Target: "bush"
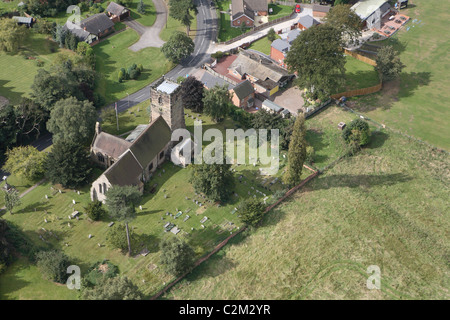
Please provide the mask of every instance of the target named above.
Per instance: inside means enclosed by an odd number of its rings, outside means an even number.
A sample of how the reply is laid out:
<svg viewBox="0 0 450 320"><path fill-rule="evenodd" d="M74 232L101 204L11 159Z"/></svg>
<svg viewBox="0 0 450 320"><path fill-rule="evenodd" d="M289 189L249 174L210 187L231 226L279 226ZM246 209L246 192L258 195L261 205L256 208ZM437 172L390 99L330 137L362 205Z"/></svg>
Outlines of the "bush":
<svg viewBox="0 0 450 320"><path fill-rule="evenodd" d="M212 54L211 57L218 59L222 58L224 54L222 53L224 52L218 51L217 52Z"/></svg>
<svg viewBox="0 0 450 320"><path fill-rule="evenodd" d="M353 142L359 146L363 146L368 144L370 140L370 131L369 126L367 122L359 118L352 121L349 125L344 128L342 135L345 141L349 144Z"/></svg>
<svg viewBox="0 0 450 320"><path fill-rule="evenodd" d="M121 71L119 71L118 78L118 82L121 83L123 81L124 77L124 73Z"/></svg>
<svg viewBox="0 0 450 320"><path fill-rule="evenodd" d="M180 239L175 237L170 237L162 240L160 244L161 256L161 262L169 273L175 276L179 276L185 272L190 270L194 264L195 252L187 243Z"/></svg>
<svg viewBox="0 0 450 320"><path fill-rule="evenodd" d="M314 147L310 146L307 146L306 149L306 160L308 163L312 163L314 161L314 157L315 153Z"/></svg>
<svg viewBox="0 0 450 320"><path fill-rule="evenodd" d="M256 225L262 218L264 213L265 207L265 205L259 200L255 198L250 198L246 200L245 200L243 204L240 206L240 218L242 222L251 226L256 226Z"/></svg>
<svg viewBox="0 0 450 320"><path fill-rule="evenodd" d="M108 279L116 277L119 273L118 267L110 262L103 261L99 261L91 265L87 272L85 277L83 277L83 287L92 287L98 284L104 279Z"/></svg>
<svg viewBox="0 0 450 320"><path fill-rule="evenodd" d="M139 75L139 71L135 69L132 69L129 73L130 79L134 79L133 80L137 78Z"/></svg>
<svg viewBox="0 0 450 320"><path fill-rule="evenodd" d="M95 221L97 221L103 216L106 214L106 211L104 207L103 209L102 202L97 200L96 201L90 202L86 208L85 209L87 214L89 218Z"/></svg>
<svg viewBox="0 0 450 320"><path fill-rule="evenodd" d="M36 259L38 268L46 279L56 282L61 283L65 283L68 277L67 270L68 266L71 266L68 258L63 252L55 250L50 251L41 251L36 254Z"/></svg>
<svg viewBox="0 0 450 320"><path fill-rule="evenodd" d="M272 42L276 39L277 35L274 29L272 28L271 28L268 33L267 36L268 40Z"/></svg>
<svg viewBox="0 0 450 320"><path fill-rule="evenodd" d="M119 249L124 252L128 250L128 243L126 233L126 229L125 225L121 224L115 224L114 226L110 228L107 234L107 240L110 245L114 248ZM129 228L130 241L132 241L135 236L134 235L131 228Z"/></svg>

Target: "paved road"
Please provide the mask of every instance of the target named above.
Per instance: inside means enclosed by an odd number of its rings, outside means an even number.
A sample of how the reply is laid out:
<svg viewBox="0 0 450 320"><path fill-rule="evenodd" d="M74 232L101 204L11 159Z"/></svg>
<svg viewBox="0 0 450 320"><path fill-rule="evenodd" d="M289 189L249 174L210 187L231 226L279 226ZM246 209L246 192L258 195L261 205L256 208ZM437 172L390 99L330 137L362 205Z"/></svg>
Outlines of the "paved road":
<svg viewBox="0 0 450 320"><path fill-rule="evenodd" d="M210 58L210 54L208 52L213 44L213 42L216 38L217 30L217 17L215 9L210 7L210 1L204 0L197 0L198 13L197 18L197 32L194 41L195 46L194 53L189 57L185 59L173 69L164 76L168 79L171 79L175 81L179 77L191 74L193 70L201 66L204 62ZM118 111L122 112L135 105L149 99L150 97L150 84L137 92L131 93L126 97L118 101L117 102ZM114 107L115 103L112 103L110 106Z"/></svg>

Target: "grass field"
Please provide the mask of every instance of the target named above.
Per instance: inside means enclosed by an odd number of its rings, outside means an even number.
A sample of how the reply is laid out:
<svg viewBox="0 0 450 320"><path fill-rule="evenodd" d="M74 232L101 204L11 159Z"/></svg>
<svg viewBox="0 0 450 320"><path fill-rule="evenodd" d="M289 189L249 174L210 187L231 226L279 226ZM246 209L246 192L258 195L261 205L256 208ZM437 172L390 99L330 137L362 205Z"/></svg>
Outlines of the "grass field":
<svg viewBox="0 0 450 320"><path fill-rule="evenodd" d="M448 88L450 84L450 76L447 71L450 67L450 43L447 37L443 36L447 32L446 23L450 18L450 2L444 2L437 6L431 1L421 0L410 1L414 6L401 11L412 18L390 41L374 42L375 45L392 44L400 53L400 59L406 66L399 80L384 84L383 90L379 93L352 99L354 102L353 107L365 113L370 117L389 126L426 141L438 147L450 150L450 127L447 122L450 117L450 110L448 106Z"/></svg>
<svg viewBox="0 0 450 320"><path fill-rule="evenodd" d="M376 85L380 82L378 74L374 67L359 60L350 56L346 56L346 62L345 67L346 71L345 76L345 88L341 88L344 90L350 90L371 87Z"/></svg>
<svg viewBox="0 0 450 320"><path fill-rule="evenodd" d="M271 45L272 43L266 36L262 38L258 40L257 40L250 45L249 48L250 49L256 50L270 56L271 50ZM281 38L278 36L277 34L277 38Z"/></svg>
<svg viewBox="0 0 450 320"><path fill-rule="evenodd" d="M292 13L293 11L293 6L288 6L276 4L269 3L268 7L273 9L273 13L271 14L269 14L269 21L271 21L288 15Z"/></svg>
<svg viewBox="0 0 450 320"><path fill-rule="evenodd" d="M448 257L450 252L448 206L450 163L447 155L388 131L384 131L376 134L370 145L354 157L343 160L324 174L311 181L302 191L296 193L290 200L266 216L261 227L248 235L240 235L211 259L203 264L164 297L168 299L387 299L449 299ZM366 270L371 265L378 265L381 270L381 290L367 290L366 283L368 275ZM319 117L333 117L334 106L320 113Z"/></svg>

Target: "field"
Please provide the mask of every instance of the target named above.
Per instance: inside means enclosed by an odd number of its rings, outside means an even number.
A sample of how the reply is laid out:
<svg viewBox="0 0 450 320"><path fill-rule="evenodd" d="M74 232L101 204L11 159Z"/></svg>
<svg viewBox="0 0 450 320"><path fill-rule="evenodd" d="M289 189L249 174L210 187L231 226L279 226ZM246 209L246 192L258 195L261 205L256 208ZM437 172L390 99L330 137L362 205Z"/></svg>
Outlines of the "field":
<svg viewBox="0 0 450 320"><path fill-rule="evenodd" d="M0 75L0 95L6 97L13 103L18 103L23 95L27 96L31 91L31 86L39 68L36 59L44 62L44 68L48 67L59 53L57 52L70 51L63 49L59 49L57 45L53 41L46 39L46 36L36 34L30 31L30 35L27 41L17 54L0 53L0 68L2 71ZM27 57L33 57L34 59L27 59Z"/></svg>
<svg viewBox="0 0 450 320"><path fill-rule="evenodd" d="M271 21L288 15L292 13L293 11L293 6L289 6L274 4L271 3L268 5L270 10L271 7L273 9L273 13L271 14L269 14L269 21Z"/></svg>
<svg viewBox="0 0 450 320"><path fill-rule="evenodd" d="M406 66L399 80L384 84L383 90L379 93L353 99L353 107L361 111L376 120L410 135L412 135L438 147L450 150L450 128L448 124L450 117L450 110L447 105L450 76L447 71L450 67L450 43L447 38L443 36L447 31L445 26L450 17L450 2L444 2L437 6L432 1L420 0L410 1L414 6L401 11L412 18L409 22L389 40L381 42L374 42L375 45L392 44L400 53L400 59Z"/></svg>
<svg viewBox="0 0 450 320"><path fill-rule="evenodd" d="M344 90L349 90L365 88L371 87L379 84L380 80L378 74L374 68L374 67L359 60L350 56L346 56L346 62L345 67L346 71L345 76L345 88L341 88Z"/></svg>
<svg viewBox="0 0 450 320"><path fill-rule="evenodd" d="M163 298L170 299L418 299L448 299L449 279L448 257L450 253L448 207L450 163L447 155L389 131L378 132L370 145L357 155L343 160L324 174L311 181L302 191L298 192L288 201L266 216L261 227L249 234L238 236L222 250L198 268ZM368 290L366 286L368 275L366 271L371 264L381 268L381 290ZM332 117L335 107L331 107L321 113L318 117Z"/></svg>
<svg viewBox="0 0 450 320"><path fill-rule="evenodd" d="M163 227L168 222L174 222L182 231L176 236L184 238L192 245L199 256L209 252L216 245L230 234L242 226L235 210L240 200L251 194L261 198L263 193L269 197L277 190L285 189L279 179L273 185L269 185L276 177L280 177L281 173L267 179L257 173L260 166L246 165L234 165L236 184L232 200L221 206L210 202L195 194L189 181L190 169L182 169L173 165L168 161L158 169L149 183L150 190L155 185L155 192L145 194L141 202L142 210L137 209L137 218L129 224L138 237L133 244L134 253L131 258L109 247L106 241L109 220L106 216L99 222L90 222L84 214L77 220L68 220L68 216L74 209L82 212L89 201L89 184L80 189L80 196L73 190L61 189L62 193L58 192L59 186L52 186L48 181L37 187L23 198L21 205L16 208L13 215L6 214L2 217L13 222L20 227L31 240L38 245L45 245L38 236L43 236L49 246L63 250L72 260L84 272L89 265L98 260L107 259L118 266L121 274L129 276L148 295L153 294L173 278L160 267L158 244L163 237L175 235L165 233ZM38 286L30 279L39 279L38 270L24 259L16 263L4 274L0 276L0 287L6 287L1 293L0 298L26 298L34 294L44 299L55 298L55 292L49 288L62 287L40 279L42 287ZM208 117L203 115L203 130L213 127L222 131L236 126L231 119L216 126ZM129 117L129 113L121 113L121 125L131 127L135 124L148 122L143 113L139 121ZM188 129L193 130L193 117L186 117L186 125ZM180 211L184 212L177 220L165 213L169 212L173 215ZM145 257L139 254L146 247L150 253ZM92 180L101 174L101 170L95 170ZM70 292L56 298L73 297ZM202 207L196 204L195 200L202 203ZM242 175L242 183L236 178ZM208 217L205 222L200 222L204 217ZM93 235L92 239L88 238L89 233ZM282 167L287 163L282 161ZM310 173L304 172L305 177ZM77 201L74 206L72 200ZM188 214L190 219L185 220Z"/></svg>

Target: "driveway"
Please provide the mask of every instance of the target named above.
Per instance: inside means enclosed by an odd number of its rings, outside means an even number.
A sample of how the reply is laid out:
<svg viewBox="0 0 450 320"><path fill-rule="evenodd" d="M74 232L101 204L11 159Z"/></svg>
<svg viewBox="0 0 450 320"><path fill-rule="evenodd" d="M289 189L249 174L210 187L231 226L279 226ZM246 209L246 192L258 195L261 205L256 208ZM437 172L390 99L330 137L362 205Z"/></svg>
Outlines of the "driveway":
<svg viewBox="0 0 450 320"><path fill-rule="evenodd" d="M135 52L148 47L162 47L164 41L160 39L159 35L161 31L164 27L167 21L168 9L164 1L165 0L152 0L155 6L156 14L156 20L153 26L149 27L144 26L138 22L134 20L125 20L124 23L129 27L133 29L140 35L140 39L135 43L128 48Z"/></svg>

